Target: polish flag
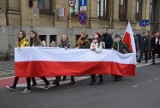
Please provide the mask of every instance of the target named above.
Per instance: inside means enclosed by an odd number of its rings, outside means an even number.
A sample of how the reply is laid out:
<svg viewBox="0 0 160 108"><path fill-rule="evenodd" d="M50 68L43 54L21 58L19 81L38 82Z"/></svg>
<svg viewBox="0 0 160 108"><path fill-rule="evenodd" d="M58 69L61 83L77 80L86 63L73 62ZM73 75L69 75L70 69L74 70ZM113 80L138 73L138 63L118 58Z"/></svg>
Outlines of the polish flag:
<svg viewBox="0 0 160 108"><path fill-rule="evenodd" d="M127 43L127 45L134 54L136 54L135 40L134 39L132 28L130 22L128 22L128 24L123 38L123 41L126 45Z"/></svg>
<svg viewBox="0 0 160 108"><path fill-rule="evenodd" d="M122 54L116 51L103 49L101 53L97 53L88 49L70 49L66 50L62 48L51 48L47 47L43 48L39 47L28 47L24 48L15 48L15 68L16 76L21 77L34 77L32 76L38 77L47 76L45 77L58 76L79 76L89 74L108 74L126 76L135 76L135 69L136 65L135 56L133 53L126 54Z"/></svg>

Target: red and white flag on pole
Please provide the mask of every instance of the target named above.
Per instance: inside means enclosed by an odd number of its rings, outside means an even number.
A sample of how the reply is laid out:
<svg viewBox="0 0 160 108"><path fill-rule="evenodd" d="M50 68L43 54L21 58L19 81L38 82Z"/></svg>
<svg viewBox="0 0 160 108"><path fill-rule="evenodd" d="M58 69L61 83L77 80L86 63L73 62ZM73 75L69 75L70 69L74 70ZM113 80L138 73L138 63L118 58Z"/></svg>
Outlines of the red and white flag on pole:
<svg viewBox="0 0 160 108"><path fill-rule="evenodd" d="M132 28L130 22L128 22L128 24L123 38L123 41L126 45L127 43L127 45L134 54L136 54L135 40L134 39Z"/></svg>

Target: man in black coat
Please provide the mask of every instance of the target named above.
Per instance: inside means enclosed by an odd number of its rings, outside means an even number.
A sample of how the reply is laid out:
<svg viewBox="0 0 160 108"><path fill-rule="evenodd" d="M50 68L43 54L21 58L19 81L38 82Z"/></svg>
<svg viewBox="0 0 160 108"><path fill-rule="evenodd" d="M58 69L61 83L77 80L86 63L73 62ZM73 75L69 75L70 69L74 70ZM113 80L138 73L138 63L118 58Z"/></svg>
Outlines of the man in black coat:
<svg viewBox="0 0 160 108"><path fill-rule="evenodd" d="M105 49L111 49L113 44L113 39L111 35L111 34L108 33L108 28L105 28L103 29L102 40L105 44Z"/></svg>
<svg viewBox="0 0 160 108"><path fill-rule="evenodd" d="M148 50L149 44L149 40L146 36L146 34L147 33L143 32L141 37L139 41L139 42L140 56L138 62L141 63L143 55L144 53L145 55L145 61L147 64L148 60Z"/></svg>
<svg viewBox="0 0 160 108"><path fill-rule="evenodd" d="M160 40L159 33L158 32L154 32L153 35L152 40L151 38L151 43L152 57L152 65L156 64L155 63L155 54L158 54L158 57L160 57Z"/></svg>

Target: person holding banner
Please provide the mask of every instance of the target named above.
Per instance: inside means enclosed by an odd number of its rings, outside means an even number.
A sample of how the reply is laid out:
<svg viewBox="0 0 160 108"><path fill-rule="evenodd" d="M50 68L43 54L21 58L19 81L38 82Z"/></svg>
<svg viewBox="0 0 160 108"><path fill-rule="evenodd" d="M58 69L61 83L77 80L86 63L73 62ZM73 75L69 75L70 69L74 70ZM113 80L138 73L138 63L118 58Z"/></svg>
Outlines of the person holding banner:
<svg viewBox="0 0 160 108"><path fill-rule="evenodd" d="M26 37L26 33L24 31L20 31L18 34L18 36L17 47L20 48L28 46L29 41ZM15 91L13 90L16 90L17 82L18 84L19 77L15 77L14 81L12 86L6 86L7 89Z"/></svg>
<svg viewBox="0 0 160 108"><path fill-rule="evenodd" d="M31 47L39 46L43 46L41 42L38 38L37 33L35 31L31 31L30 34L30 40L28 45ZM23 90L25 91L21 91L22 94L23 92L23 94L31 92L31 78L27 77L26 81L27 79L27 88ZM44 88L44 90L47 90L49 87L49 81L44 77L40 77L45 83L46 84ZM36 81L35 80L33 76L32 79L34 82L33 86L37 85Z"/></svg>
<svg viewBox="0 0 160 108"><path fill-rule="evenodd" d="M123 54L125 54L126 51L130 53L132 52L129 48L122 40L121 36L117 34L116 34L114 38L114 42L112 48L117 51ZM120 75L114 75L115 77L115 79L113 80L117 81L121 81L122 80L122 76Z"/></svg>
<svg viewBox="0 0 160 108"><path fill-rule="evenodd" d="M97 53L101 53L102 49L101 35L97 32L95 32L93 36L93 40L90 46L90 50L91 50ZM92 74L91 77L91 82L88 84L93 85L96 83L96 79L94 74ZM103 84L103 77L101 73L99 76L100 78L98 83L96 84L101 85Z"/></svg>
<svg viewBox="0 0 160 108"><path fill-rule="evenodd" d="M89 49L90 43L89 45L88 37L86 33L86 31L83 31L81 34L81 35L78 40L78 47L76 48Z"/></svg>
<svg viewBox="0 0 160 108"><path fill-rule="evenodd" d="M67 49L71 47L71 44L70 44L68 36L65 34L64 33L61 37L61 44L59 46L60 48L64 48ZM57 86L59 86L59 81L60 83L61 76L56 76L56 80L52 83L55 84ZM74 85L75 83L74 76L71 76L71 80L70 85ZM66 76L63 76L63 80L67 79L66 78Z"/></svg>

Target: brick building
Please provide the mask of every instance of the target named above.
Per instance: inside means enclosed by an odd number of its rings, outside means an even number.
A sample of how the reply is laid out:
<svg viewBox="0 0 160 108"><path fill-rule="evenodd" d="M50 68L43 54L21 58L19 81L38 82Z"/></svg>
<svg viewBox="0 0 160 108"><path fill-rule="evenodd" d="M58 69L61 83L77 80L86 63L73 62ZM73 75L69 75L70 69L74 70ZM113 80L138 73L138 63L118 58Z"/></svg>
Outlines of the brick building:
<svg viewBox="0 0 160 108"><path fill-rule="evenodd" d="M16 46L17 34L19 30L24 30L29 35L30 30L34 30L37 31L41 40L45 40L48 47L52 40L60 42L60 35L64 33L68 34L69 38L73 45L75 45L76 40L79 36L83 29L83 26L79 23L78 18L78 14L81 8L77 0L75 7L69 7L68 0L0 0L0 57L12 53L15 46ZM138 22L142 19L149 19L153 17L154 13L152 12L153 8L152 2L156 3L160 2L157 0L88 0L88 4L86 8L86 11L88 15L88 21L86 25L86 31L91 38L95 31L101 32L101 28L108 27L111 34L117 34L115 33L123 34L127 24L128 19L130 21L135 32L138 32L146 30L150 30L150 25L145 27L140 27ZM155 29L155 24L158 19L153 19L151 27ZM156 8L158 12L159 8Z"/></svg>

